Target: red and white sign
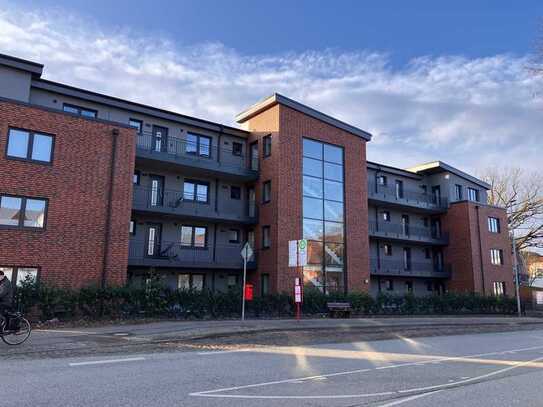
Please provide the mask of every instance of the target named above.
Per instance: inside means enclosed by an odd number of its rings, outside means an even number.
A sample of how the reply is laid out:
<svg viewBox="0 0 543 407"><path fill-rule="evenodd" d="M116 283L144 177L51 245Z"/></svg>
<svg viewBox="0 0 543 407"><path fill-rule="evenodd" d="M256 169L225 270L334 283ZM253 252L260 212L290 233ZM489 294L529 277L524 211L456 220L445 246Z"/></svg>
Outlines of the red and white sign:
<svg viewBox="0 0 543 407"><path fill-rule="evenodd" d="M248 301L252 301L253 299L254 288L252 284L247 283L245 286L245 300Z"/></svg>

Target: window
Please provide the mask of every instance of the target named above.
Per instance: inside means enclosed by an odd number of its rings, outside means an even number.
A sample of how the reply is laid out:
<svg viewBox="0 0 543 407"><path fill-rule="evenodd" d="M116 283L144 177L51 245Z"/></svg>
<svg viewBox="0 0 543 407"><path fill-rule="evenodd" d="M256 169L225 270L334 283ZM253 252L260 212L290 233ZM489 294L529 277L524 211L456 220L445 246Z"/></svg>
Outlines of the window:
<svg viewBox="0 0 543 407"><path fill-rule="evenodd" d="M411 270L411 248L406 247L404 248L403 249L403 262L404 270Z"/></svg>
<svg viewBox="0 0 543 407"><path fill-rule="evenodd" d="M402 215L401 218L402 233L405 235L409 235L409 216L407 215Z"/></svg>
<svg viewBox="0 0 543 407"><path fill-rule="evenodd" d="M269 274L262 274L261 277L261 296L265 296L269 294Z"/></svg>
<svg viewBox="0 0 543 407"><path fill-rule="evenodd" d="M23 130L10 128L8 134L6 157L11 158L20 159L40 163L50 163L52 160L53 145L54 137L51 135Z"/></svg>
<svg viewBox="0 0 543 407"><path fill-rule="evenodd" d="M490 251L491 259L491 263L494 265L502 265L504 264L503 259L503 250L501 249L491 249Z"/></svg>
<svg viewBox="0 0 543 407"><path fill-rule="evenodd" d="M63 111L75 114L86 117L92 118L96 118L98 113L96 110L82 107L80 106L63 103Z"/></svg>
<svg viewBox="0 0 543 407"><path fill-rule="evenodd" d="M425 257L426 259L430 259L431 257L431 250L432 249L428 248L423 249L425 250Z"/></svg>
<svg viewBox="0 0 543 407"><path fill-rule="evenodd" d="M235 288L238 284L238 276L236 275L232 275L232 274L227 276L227 285L229 289Z"/></svg>
<svg viewBox="0 0 543 407"><path fill-rule="evenodd" d="M232 145L232 154L236 156L242 156L243 152L243 144L238 142L233 142Z"/></svg>
<svg viewBox="0 0 543 407"><path fill-rule="evenodd" d="M229 243L239 243L240 241L240 230L236 229L230 229L229 232Z"/></svg>
<svg viewBox="0 0 543 407"><path fill-rule="evenodd" d="M263 138L263 156L265 157L269 157L271 154L271 141L272 143L271 135L268 135Z"/></svg>
<svg viewBox="0 0 543 407"><path fill-rule="evenodd" d="M455 187L455 199L458 201L463 199L463 189L462 185L456 184Z"/></svg>
<svg viewBox="0 0 543 407"><path fill-rule="evenodd" d="M263 203L267 203L271 201L271 181L267 181L263 183L263 188L262 199Z"/></svg>
<svg viewBox="0 0 543 407"><path fill-rule="evenodd" d="M231 199L238 200L242 199L241 198L241 188L238 186L231 186L230 189L230 193Z"/></svg>
<svg viewBox="0 0 543 407"><path fill-rule="evenodd" d="M136 233L136 224L135 220L130 220L129 229L130 236L131 235L135 235Z"/></svg>
<svg viewBox="0 0 543 407"><path fill-rule="evenodd" d="M403 185L403 181L399 180L396 180L395 183L395 191L396 199L402 199L404 196Z"/></svg>
<svg viewBox="0 0 543 407"><path fill-rule="evenodd" d="M45 226L45 222L47 207L47 201L44 199L39 199L15 196L0 195L0 225L12 227L43 229Z"/></svg>
<svg viewBox="0 0 543 407"><path fill-rule="evenodd" d="M386 280L385 281L385 287L387 291L392 291L394 290L394 286L393 281L392 279L388 279Z"/></svg>
<svg viewBox="0 0 543 407"><path fill-rule="evenodd" d="M207 227L192 226L184 225L181 228L181 233L180 244L184 247L188 247L205 248L207 243Z"/></svg>
<svg viewBox="0 0 543 407"><path fill-rule="evenodd" d="M468 188L468 199L471 201L479 201L479 191L476 189L469 187Z"/></svg>
<svg viewBox="0 0 543 407"><path fill-rule="evenodd" d="M197 181L189 180L185 180L183 186L183 199L187 201L192 201L208 203L208 196L209 184L206 182Z"/></svg>
<svg viewBox="0 0 543 407"><path fill-rule="evenodd" d="M391 216L389 211L383 211L382 214L383 220L387 222L390 222L391 220Z"/></svg>
<svg viewBox="0 0 543 407"><path fill-rule="evenodd" d="M392 245L388 243L387 243L383 245L384 254L387 256L392 256Z"/></svg>
<svg viewBox="0 0 543 407"><path fill-rule="evenodd" d="M424 227L428 227L429 223L428 219L429 218L425 217L423 219L423 225Z"/></svg>
<svg viewBox="0 0 543 407"><path fill-rule="evenodd" d="M205 276L202 274L178 274L178 282L177 286L179 290L187 290L202 291L204 287Z"/></svg>
<svg viewBox="0 0 543 407"><path fill-rule="evenodd" d="M262 247L265 248L270 248L271 246L270 226L263 226L262 229Z"/></svg>
<svg viewBox="0 0 543 407"><path fill-rule="evenodd" d="M382 175L377 177L377 184L381 186L386 186L387 184L387 177Z"/></svg>
<svg viewBox="0 0 543 407"><path fill-rule="evenodd" d="M197 155L203 157L211 157L211 143L212 145L211 137L199 135L191 133L187 133L186 140L185 152L188 154L192 154Z"/></svg>
<svg viewBox="0 0 543 407"><path fill-rule="evenodd" d="M143 122L140 120L131 118L130 120L129 118L129 126L135 128L137 132L137 133L141 133L143 128Z"/></svg>
<svg viewBox="0 0 543 407"><path fill-rule="evenodd" d="M0 270L4 272L4 274L9 281L14 285L18 286L22 286L26 282L33 283L37 282L38 276L38 268L34 267L14 267L0 266Z"/></svg>
<svg viewBox="0 0 543 407"><path fill-rule="evenodd" d="M405 284L406 292L409 293L413 293L413 282L411 281L406 281Z"/></svg>
<svg viewBox="0 0 543 407"><path fill-rule="evenodd" d="M500 233L500 219L498 218L492 217L488 217L488 228L489 232L494 233Z"/></svg>
<svg viewBox="0 0 543 407"><path fill-rule="evenodd" d="M133 184L136 185L140 185L140 175L141 177L140 171L135 171L133 175Z"/></svg>
<svg viewBox="0 0 543 407"><path fill-rule="evenodd" d="M256 171L259 169L258 154L258 142L255 142L250 145L250 166L251 170Z"/></svg>
<svg viewBox="0 0 543 407"><path fill-rule="evenodd" d="M506 294L505 289L505 282L493 282L493 287L494 295L497 296L503 296Z"/></svg>

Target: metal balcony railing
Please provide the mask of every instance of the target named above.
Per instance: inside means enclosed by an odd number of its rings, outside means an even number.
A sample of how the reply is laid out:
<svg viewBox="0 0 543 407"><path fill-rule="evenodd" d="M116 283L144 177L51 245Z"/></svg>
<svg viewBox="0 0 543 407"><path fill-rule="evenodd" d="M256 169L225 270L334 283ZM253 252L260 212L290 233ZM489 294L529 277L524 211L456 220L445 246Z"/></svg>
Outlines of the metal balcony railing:
<svg viewBox="0 0 543 407"><path fill-rule="evenodd" d="M407 264L401 260L394 260L383 258L370 258L370 267L371 273L381 275L402 276L425 277L434 277L449 278L451 275L451 265L438 265L431 262L408 262Z"/></svg>
<svg viewBox="0 0 543 407"><path fill-rule="evenodd" d="M214 144L212 138L205 138L205 141L196 142L192 142L185 139L170 135L165 135L159 136L150 132L143 131L137 134L137 150L140 151L153 154L159 157L167 158L207 167L233 171L240 170L254 172L258 171L258 157L247 158L247 147L240 153L235 152L232 148L221 147Z"/></svg>
<svg viewBox="0 0 543 407"><path fill-rule="evenodd" d="M431 209L437 209L442 210L448 208L448 199L443 197L437 197L436 195L405 189L401 192L396 190L395 186L388 186L378 185L371 180L368 184L368 195L370 199L372 199L394 203Z"/></svg>
<svg viewBox="0 0 543 407"><path fill-rule="evenodd" d="M204 267L215 268L239 268L243 267L243 260L241 256L242 244L240 243L208 245L204 247L184 246L180 242L164 241L158 243L154 243L147 241L137 240L131 240L129 246L129 264L135 265L162 266ZM248 267L255 267L257 258L256 250L248 263Z"/></svg>
<svg viewBox="0 0 543 407"><path fill-rule="evenodd" d="M397 239L417 241L434 243L447 244L448 242L448 233L437 230L435 227L418 227L407 224L389 222L381 221L383 222L369 221L368 223L370 236L385 237Z"/></svg>
<svg viewBox="0 0 543 407"><path fill-rule="evenodd" d="M215 205L209 201L210 198L208 194L202 194L186 193L179 191L160 188L150 188L134 185L133 196L133 209L140 210L144 210L188 216L246 222L254 222L257 218L257 208L255 202L248 202L241 208L228 207L215 209Z"/></svg>

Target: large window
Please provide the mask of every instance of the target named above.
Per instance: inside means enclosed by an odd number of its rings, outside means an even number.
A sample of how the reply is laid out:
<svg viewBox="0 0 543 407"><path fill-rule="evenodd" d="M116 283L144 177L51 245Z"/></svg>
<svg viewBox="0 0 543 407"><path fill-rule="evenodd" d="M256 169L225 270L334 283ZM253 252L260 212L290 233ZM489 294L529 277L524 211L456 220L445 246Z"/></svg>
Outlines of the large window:
<svg viewBox="0 0 543 407"><path fill-rule="evenodd" d="M185 180L183 187L183 199L187 201L194 201L208 203L208 196L209 184L206 182L197 181L189 180Z"/></svg>
<svg viewBox="0 0 543 407"><path fill-rule="evenodd" d="M31 283L37 281L38 277L38 268L34 267L20 267L0 266L0 270L4 272L5 277L14 285L19 286L26 282Z"/></svg>
<svg viewBox="0 0 543 407"><path fill-rule="evenodd" d="M343 148L309 139L303 139L303 237L308 240L308 265L304 267L304 283L315 287L326 292L341 291L344 286L344 219Z"/></svg>
<svg viewBox="0 0 543 407"><path fill-rule="evenodd" d="M500 219L498 218L492 217L488 217L488 228L489 232L494 233L500 233Z"/></svg>
<svg viewBox="0 0 543 407"><path fill-rule="evenodd" d="M52 161L53 145L53 137L52 135L18 129L10 128L8 133L7 150L7 157L40 163L49 163Z"/></svg>
<svg viewBox="0 0 543 407"><path fill-rule="evenodd" d="M491 263L494 265L502 265L504 264L503 257L503 250L499 249L492 249L490 250L491 258Z"/></svg>
<svg viewBox="0 0 543 407"><path fill-rule="evenodd" d="M207 228L205 227L182 225L181 228L181 235L180 242L181 246L186 247L191 247L202 248L206 247L207 241Z"/></svg>
<svg viewBox="0 0 543 407"><path fill-rule="evenodd" d="M45 227L45 222L47 207L47 201L44 199L30 198L18 196L0 195L0 226L41 229Z"/></svg>
<svg viewBox="0 0 543 407"><path fill-rule="evenodd" d="M97 111L93 109L85 108L80 106L69 104L64 103L63 106L63 111L75 114L86 117L92 118L96 118L97 116Z"/></svg>
<svg viewBox="0 0 543 407"><path fill-rule="evenodd" d="M197 155L203 157L211 157L211 137L199 135L191 133L187 133L186 139L186 143L185 152L189 154Z"/></svg>

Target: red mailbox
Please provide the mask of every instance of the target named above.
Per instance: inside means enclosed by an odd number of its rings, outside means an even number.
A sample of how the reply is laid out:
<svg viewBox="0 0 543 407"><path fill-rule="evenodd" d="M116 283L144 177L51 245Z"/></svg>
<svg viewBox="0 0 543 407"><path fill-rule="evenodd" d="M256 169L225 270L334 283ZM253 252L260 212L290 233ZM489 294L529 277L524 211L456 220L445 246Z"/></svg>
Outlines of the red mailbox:
<svg viewBox="0 0 543 407"><path fill-rule="evenodd" d="M248 301L252 301L253 299L253 284L251 284L247 283L245 286L245 300Z"/></svg>

